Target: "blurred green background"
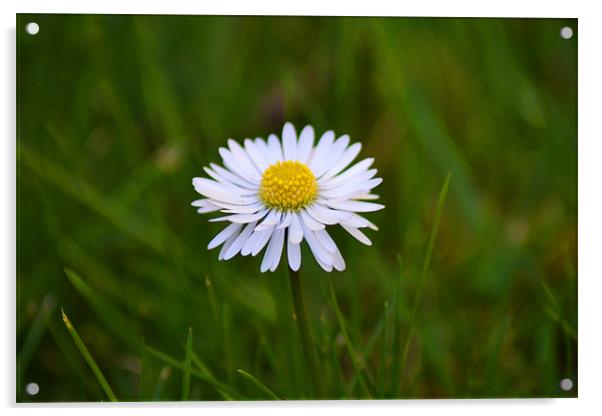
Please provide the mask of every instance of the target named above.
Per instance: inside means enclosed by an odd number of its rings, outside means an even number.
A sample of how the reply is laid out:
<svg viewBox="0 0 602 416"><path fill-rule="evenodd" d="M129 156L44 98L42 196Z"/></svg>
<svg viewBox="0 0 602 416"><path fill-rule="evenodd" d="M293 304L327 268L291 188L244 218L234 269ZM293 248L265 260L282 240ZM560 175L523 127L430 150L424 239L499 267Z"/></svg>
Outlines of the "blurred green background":
<svg viewBox="0 0 602 416"><path fill-rule="evenodd" d="M108 399L61 321L62 307L119 400L174 400L269 399L260 382L279 398L362 398L573 397L577 395L577 63L577 19L493 19L53 15L17 15L18 90L17 323L17 401L95 401ZM367 216L382 229L368 234L375 244L368 248L337 229L333 234L349 266L345 272L331 275L343 320L337 318L326 277L304 246L301 276L311 332L318 352L323 387L311 382L291 311L290 289L284 264L273 274L259 274L260 258L237 257L224 263L205 247L222 226L196 213L190 202L197 198L190 181L210 162L221 162L216 149L230 137L238 140L280 132L284 121L292 121L298 130L310 122L319 134L330 128L363 143L362 157L372 156L384 182L376 189L387 209ZM452 177L430 263L421 280L437 199L448 170ZM33 20L41 26L36 37L24 33L24 25ZM41 388L36 396L26 395L24 386L33 381ZM558 34L563 26L572 26L576 36L567 40ZM564 377L576 383L569 393L558 387ZM257 383L237 372L239 368L256 377Z"/></svg>

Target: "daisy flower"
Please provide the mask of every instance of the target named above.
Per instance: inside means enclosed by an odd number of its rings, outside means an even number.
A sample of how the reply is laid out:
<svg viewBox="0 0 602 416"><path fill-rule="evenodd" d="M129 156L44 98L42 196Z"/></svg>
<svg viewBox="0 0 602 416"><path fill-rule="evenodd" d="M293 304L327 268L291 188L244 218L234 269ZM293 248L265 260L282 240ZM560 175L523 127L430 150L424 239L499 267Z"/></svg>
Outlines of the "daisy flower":
<svg viewBox="0 0 602 416"><path fill-rule="evenodd" d="M325 132L314 147L314 129L309 124L297 135L293 125L287 122L283 127L282 140L272 133L266 141L261 138L245 139L242 145L232 139L228 139L228 147L218 148L224 167L212 163L203 170L213 179L194 177L192 183L195 190L204 197L193 202L199 213L220 212L227 214L208 221L230 223L209 242L208 250L222 246L217 259L228 260L238 254L255 256L267 246L260 268L261 272L275 271L280 262L285 244L289 267L296 272L301 264L301 242L305 240L319 265L326 271L345 270L345 262L336 244L327 231L327 226L339 225L360 242L370 246L372 241L360 230L364 228L378 229L374 224L358 214L383 209L383 205L367 201L379 198L370 191L383 181L375 177L377 169L369 169L375 159L367 158L349 167L361 150L361 143L350 144L350 138L345 134L336 139L333 131Z"/></svg>

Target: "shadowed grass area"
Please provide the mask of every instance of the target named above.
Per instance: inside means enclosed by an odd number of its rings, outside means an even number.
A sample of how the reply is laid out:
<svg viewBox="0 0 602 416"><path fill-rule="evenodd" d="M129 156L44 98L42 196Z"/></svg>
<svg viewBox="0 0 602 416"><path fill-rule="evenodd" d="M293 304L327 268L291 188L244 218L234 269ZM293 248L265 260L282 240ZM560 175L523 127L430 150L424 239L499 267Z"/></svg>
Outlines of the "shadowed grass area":
<svg viewBox="0 0 602 416"><path fill-rule="evenodd" d="M313 18L297 17L18 15L17 226L17 401L182 400L241 400L343 398L573 397L577 395L577 38L561 39L559 29L570 25L578 35L576 19ZM348 264L345 272L327 275L315 263L307 246L302 247L301 281L309 334L321 376L318 384L310 371L294 317L288 273L283 263L275 273L259 273L260 257L238 257L221 263L205 246L223 225L208 222L210 215L199 216L189 204L196 198L191 179L203 175L202 167L220 161L217 150L230 137L239 140L281 132L284 121L292 121L299 130L309 122L319 134L329 129L363 143L360 157L373 157L384 182L376 189L386 209L366 216L381 229L368 234L374 244L367 248L338 228L332 234ZM22 29L29 20L41 25L37 36L26 35ZM23 388L31 381L41 386L38 396L28 396ZM576 387L567 393L558 387L562 378L572 378ZM64 326L60 309L68 312L76 326Z"/></svg>

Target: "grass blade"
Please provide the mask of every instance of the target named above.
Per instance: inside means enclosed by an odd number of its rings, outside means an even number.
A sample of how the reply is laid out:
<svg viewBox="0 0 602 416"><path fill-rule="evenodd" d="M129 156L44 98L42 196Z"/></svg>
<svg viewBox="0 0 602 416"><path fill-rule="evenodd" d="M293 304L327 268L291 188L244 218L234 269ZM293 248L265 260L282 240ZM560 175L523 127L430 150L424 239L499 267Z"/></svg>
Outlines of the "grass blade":
<svg viewBox="0 0 602 416"><path fill-rule="evenodd" d="M390 304L388 300L384 302L384 309L379 321L375 324L374 329L367 341L363 353L363 361L368 362L373 351L377 345L380 345L380 363L376 375L376 391L380 394L384 389L385 382L391 377L386 375L387 365L389 346L391 338L388 327L396 308L395 298ZM353 388L357 382L357 378L354 374L349 385Z"/></svg>
<svg viewBox="0 0 602 416"><path fill-rule="evenodd" d="M86 364L80 359L78 351L69 333L64 330L64 324L58 320L54 319L56 316L49 316L47 319L47 326L51 336L63 357L63 365L72 371L66 373L68 377L78 383L81 391L86 391L92 397L96 397L103 394L100 386L95 383L89 383L87 373L89 371Z"/></svg>
<svg viewBox="0 0 602 416"><path fill-rule="evenodd" d="M205 376L207 380L211 380L211 383L213 383L214 387L222 397L226 400L241 400L240 396L233 390L229 387L223 383L216 379L211 371L193 351L192 354L192 358L193 362L199 369L201 373Z"/></svg>
<svg viewBox="0 0 602 416"><path fill-rule="evenodd" d="M418 283L418 289L412 308L409 321L409 328L407 334L403 351L401 372L396 378L401 378L404 374L407 362L407 357L414 330L415 318L417 310L422 298L423 294L425 278L430 264L435 241L437 236L445 202L451 179L451 171L448 171L445 180L438 197L433 225L431 231L424 259L422 265Z"/></svg>
<svg viewBox="0 0 602 416"><path fill-rule="evenodd" d="M192 365L192 328L188 327L188 333L186 343L186 353L183 368L182 396L182 400L189 400L190 394L190 381Z"/></svg>
<svg viewBox="0 0 602 416"><path fill-rule="evenodd" d="M118 400L114 393L91 354L67 316L63 309L61 309L63 321L67 329L71 335L78 349L92 371L110 401L117 402Z"/></svg>
<svg viewBox="0 0 602 416"><path fill-rule="evenodd" d="M328 281L328 287L331 305L333 308L343 336L344 338L346 347L355 373L355 375L366 398L372 398L366 382L365 378L353 347L351 341L342 313L339 308L335 293L331 275L329 274L327 279Z"/></svg>
<svg viewBox="0 0 602 416"><path fill-rule="evenodd" d="M577 340L577 332L573 326L565 319L561 316L559 312L550 307L546 306L543 310L546 315L557 324L558 324L567 337L575 341Z"/></svg>
<svg viewBox="0 0 602 416"><path fill-rule="evenodd" d="M156 252L163 255L164 250L154 231L154 228L149 223L109 196L103 193L84 179L75 175L42 155L33 149L21 144L19 155L23 164L33 171L37 175L77 201L83 204L111 223L129 237Z"/></svg>
<svg viewBox="0 0 602 416"><path fill-rule="evenodd" d="M307 321L307 317L299 273L289 268L289 276L291 296L291 302L294 320L298 330L304 355L309 366L309 371L313 384L310 384L310 389L309 391L311 395L315 394L314 389L320 394L323 392L322 375L317 363L316 353Z"/></svg>
<svg viewBox="0 0 602 416"><path fill-rule="evenodd" d="M43 299L39 307L39 309L33 321L30 326L23 343L19 351L17 365L18 370L17 375L18 378L17 383L18 387L22 385L22 379L26 373L32 358L39 345L46 330L48 321L48 316L52 314L57 304L51 294L46 294Z"/></svg>
<svg viewBox="0 0 602 416"><path fill-rule="evenodd" d="M274 393L264 384L258 380L252 375L245 371L241 369L237 369L237 372L250 381L272 399L275 400L280 400L280 398Z"/></svg>
<svg viewBox="0 0 602 416"><path fill-rule="evenodd" d="M133 334L140 332L135 328L130 328L130 322L122 312L112 304L106 301L97 294L94 289L85 282L79 274L65 266L63 269L69 281L78 292L92 307L104 324L122 341L132 350L138 350L141 345L139 341Z"/></svg>
<svg viewBox="0 0 602 416"><path fill-rule="evenodd" d="M172 372L172 367L165 365L161 370L158 377L153 390L153 401L158 401L162 399L162 395L166 384L170 377Z"/></svg>
<svg viewBox="0 0 602 416"><path fill-rule="evenodd" d="M438 198L433 226L429 238L426 254L423 262L419 279L419 296L422 296L422 293L424 286L425 277L431 262L433 249L437 236L441 219L446 198L448 192L451 179L451 170L447 174ZM418 303L418 302L415 302L413 310L414 314ZM421 300L418 297L417 300Z"/></svg>
<svg viewBox="0 0 602 416"><path fill-rule="evenodd" d="M577 340L577 332L575 328L564 318L559 304L548 285L542 280L541 285L544 292L549 301L549 305L544 305L543 310L544 313L557 324L558 324L566 335L573 340Z"/></svg>
<svg viewBox="0 0 602 416"><path fill-rule="evenodd" d="M402 276L403 270L403 265L401 257L399 257L399 276L395 282L394 297L394 306L395 308L393 316L393 334L392 332L393 340L392 351L400 351L401 335L402 309L401 289L403 280ZM391 374L393 374L391 390L394 397L399 393L400 379L401 379L400 374L401 361L398 354L393 354L393 360Z"/></svg>
<svg viewBox="0 0 602 416"><path fill-rule="evenodd" d="M206 382L212 386L227 400L242 400L242 396L230 388L230 387L216 379L212 375L199 371L195 368L191 368L190 372L192 376L194 376ZM184 371L184 367L183 363L172 357L151 347L146 346L145 349L157 358L163 361L173 367ZM191 357L196 364L198 359L192 351Z"/></svg>

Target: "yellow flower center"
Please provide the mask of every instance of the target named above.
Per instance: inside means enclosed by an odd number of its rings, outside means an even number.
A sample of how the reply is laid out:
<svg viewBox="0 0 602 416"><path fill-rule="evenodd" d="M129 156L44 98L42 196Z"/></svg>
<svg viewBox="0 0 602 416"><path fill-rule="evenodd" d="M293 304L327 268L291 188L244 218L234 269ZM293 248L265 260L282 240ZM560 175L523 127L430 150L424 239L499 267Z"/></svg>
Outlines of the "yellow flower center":
<svg viewBox="0 0 602 416"><path fill-rule="evenodd" d="M261 199L268 207L285 211L296 211L308 205L316 199L318 186L315 177L307 165L297 161L285 161L275 163L271 165L264 171L261 182L259 193Z"/></svg>

